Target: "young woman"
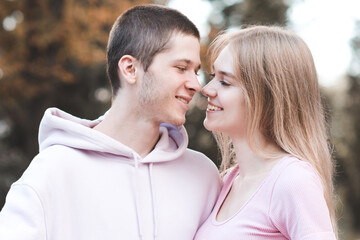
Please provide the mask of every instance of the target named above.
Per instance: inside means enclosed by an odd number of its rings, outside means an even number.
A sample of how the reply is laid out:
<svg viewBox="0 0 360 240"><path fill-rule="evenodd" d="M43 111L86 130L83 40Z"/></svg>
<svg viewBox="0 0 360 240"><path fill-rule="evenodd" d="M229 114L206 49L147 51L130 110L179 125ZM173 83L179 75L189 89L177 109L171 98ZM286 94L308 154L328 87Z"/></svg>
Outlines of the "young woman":
<svg viewBox="0 0 360 240"><path fill-rule="evenodd" d="M225 173L222 191L212 213L196 234L195 240L230 240L234 239L249 240L275 239L328 240L336 239L337 231L333 198L333 163L328 144L328 135L313 58L307 46L301 38L287 30L279 27L254 26L234 32L221 35L211 44L213 79L203 88L202 93L209 99L204 126L213 132L222 154L221 170Z"/></svg>

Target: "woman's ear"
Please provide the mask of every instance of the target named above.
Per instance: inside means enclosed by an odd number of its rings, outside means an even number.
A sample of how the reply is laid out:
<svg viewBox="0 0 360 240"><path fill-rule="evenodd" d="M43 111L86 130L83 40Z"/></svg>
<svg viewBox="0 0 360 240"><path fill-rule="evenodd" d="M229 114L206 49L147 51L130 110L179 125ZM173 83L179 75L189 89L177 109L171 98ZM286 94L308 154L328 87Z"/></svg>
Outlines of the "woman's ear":
<svg viewBox="0 0 360 240"><path fill-rule="evenodd" d="M123 79L129 84L135 84L137 79L137 59L130 55L125 55L119 60L118 64L119 72L120 70L121 79Z"/></svg>

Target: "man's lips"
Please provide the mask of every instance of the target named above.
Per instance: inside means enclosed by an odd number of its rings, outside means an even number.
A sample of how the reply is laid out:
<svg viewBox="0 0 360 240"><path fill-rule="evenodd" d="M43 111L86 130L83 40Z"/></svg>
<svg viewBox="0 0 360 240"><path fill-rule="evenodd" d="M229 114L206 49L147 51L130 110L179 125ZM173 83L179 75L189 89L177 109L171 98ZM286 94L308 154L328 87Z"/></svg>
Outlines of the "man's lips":
<svg viewBox="0 0 360 240"><path fill-rule="evenodd" d="M190 102L192 98L188 97L178 96L176 96L177 99L182 102L186 104L190 104L188 103Z"/></svg>

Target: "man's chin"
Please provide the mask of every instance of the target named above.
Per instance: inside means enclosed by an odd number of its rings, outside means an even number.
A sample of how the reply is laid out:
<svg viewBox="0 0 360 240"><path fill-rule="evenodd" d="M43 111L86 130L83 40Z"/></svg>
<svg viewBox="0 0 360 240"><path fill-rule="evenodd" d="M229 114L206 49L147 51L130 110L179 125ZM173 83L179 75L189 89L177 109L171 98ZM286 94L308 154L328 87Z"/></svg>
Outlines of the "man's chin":
<svg viewBox="0 0 360 240"><path fill-rule="evenodd" d="M184 116L183 118L173 119L173 121L169 122L173 125L178 126L184 125L186 120Z"/></svg>

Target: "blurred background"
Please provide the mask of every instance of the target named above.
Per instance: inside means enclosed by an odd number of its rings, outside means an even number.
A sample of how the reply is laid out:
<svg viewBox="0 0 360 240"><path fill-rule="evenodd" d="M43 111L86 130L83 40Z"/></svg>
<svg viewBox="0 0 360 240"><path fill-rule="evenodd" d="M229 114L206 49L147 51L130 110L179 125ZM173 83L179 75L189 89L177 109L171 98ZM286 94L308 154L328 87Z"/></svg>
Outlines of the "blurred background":
<svg viewBox="0 0 360 240"><path fill-rule="evenodd" d="M38 151L37 135L39 123L46 108L55 106L81 118L93 119L103 114L110 106L111 93L106 74L106 46L109 32L114 21L125 10L135 5L150 3L166 5L178 9L186 15L199 27L202 38L201 56L204 68L198 79L202 84L206 83L207 58L206 53L209 42L223 29L238 28L243 24L273 24L285 26L299 34L308 44L313 53L323 94L328 110L331 124L332 142L335 150L334 155L337 164L336 189L339 196L338 211L340 230L340 240L360 240L360 13L360 1L356 0L213 0L159 0L155 1L117 0L0 0L0 209L4 204L6 195L12 183L18 179ZM219 166L219 156L215 142L209 132L204 129L202 123L205 116L206 99L198 93L187 115L186 127L190 137L190 147L203 152Z"/></svg>

